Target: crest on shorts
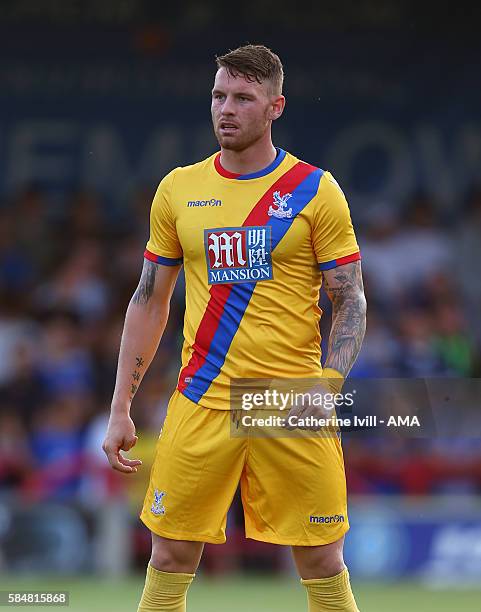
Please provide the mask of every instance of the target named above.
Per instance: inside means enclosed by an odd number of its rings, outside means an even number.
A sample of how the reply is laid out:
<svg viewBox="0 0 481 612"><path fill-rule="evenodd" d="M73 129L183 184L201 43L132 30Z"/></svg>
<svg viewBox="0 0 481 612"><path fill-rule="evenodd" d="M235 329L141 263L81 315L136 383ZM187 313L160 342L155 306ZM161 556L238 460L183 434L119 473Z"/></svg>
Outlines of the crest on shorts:
<svg viewBox="0 0 481 612"><path fill-rule="evenodd" d="M167 492L163 491L160 491L156 489L154 491L154 500L151 507L151 512L155 515L164 515L166 511L162 501Z"/></svg>
<svg viewBox="0 0 481 612"><path fill-rule="evenodd" d="M268 210L268 215L273 216L277 218L292 218L292 208L286 209L287 205L287 201L292 197L292 193L287 193L282 196L280 194L280 190L273 193L274 200L273 204L278 206L275 208L271 205Z"/></svg>

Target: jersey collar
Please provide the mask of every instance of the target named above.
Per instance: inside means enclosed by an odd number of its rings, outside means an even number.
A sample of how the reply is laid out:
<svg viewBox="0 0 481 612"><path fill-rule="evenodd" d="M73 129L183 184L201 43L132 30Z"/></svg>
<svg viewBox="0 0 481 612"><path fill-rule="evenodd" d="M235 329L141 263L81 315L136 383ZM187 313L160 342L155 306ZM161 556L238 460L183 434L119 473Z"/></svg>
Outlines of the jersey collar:
<svg viewBox="0 0 481 612"><path fill-rule="evenodd" d="M220 152L214 157L214 164L215 168L220 175L226 178L241 180L248 180L262 177L274 171L283 161L286 155L286 151L276 147L277 154L272 163L265 168L253 173L245 174L240 174L231 172L222 167L220 160Z"/></svg>

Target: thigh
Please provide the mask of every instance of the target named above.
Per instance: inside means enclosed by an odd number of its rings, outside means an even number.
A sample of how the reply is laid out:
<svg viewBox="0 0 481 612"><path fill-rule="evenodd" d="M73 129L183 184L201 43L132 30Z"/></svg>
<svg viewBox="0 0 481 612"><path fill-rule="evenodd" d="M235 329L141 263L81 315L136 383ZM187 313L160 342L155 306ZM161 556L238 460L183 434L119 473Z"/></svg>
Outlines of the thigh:
<svg viewBox="0 0 481 612"><path fill-rule="evenodd" d="M166 419L158 441L149 484L140 518L154 534L170 539L218 543L225 542L225 526L227 513L239 481L245 458L246 440L230 438L230 412L199 407L176 390L170 401Z"/></svg>
<svg viewBox="0 0 481 612"><path fill-rule="evenodd" d="M269 542L297 546L314 546L330 544L340 539L348 529L346 484L342 448L339 438L335 435L327 437L259 438L250 440L246 463L246 469L241 482L247 537Z"/></svg>

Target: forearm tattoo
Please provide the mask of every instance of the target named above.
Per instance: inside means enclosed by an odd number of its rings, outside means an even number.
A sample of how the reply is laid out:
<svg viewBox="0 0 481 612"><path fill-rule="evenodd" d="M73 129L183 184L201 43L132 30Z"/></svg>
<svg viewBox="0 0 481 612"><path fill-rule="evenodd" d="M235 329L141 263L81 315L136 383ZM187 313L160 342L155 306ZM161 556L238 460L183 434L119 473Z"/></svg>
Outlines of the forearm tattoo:
<svg viewBox="0 0 481 612"><path fill-rule="evenodd" d="M158 267L156 264L144 258L144 262L141 277L137 288L132 299L133 303L141 305L145 305L149 301L153 294L155 284L155 280Z"/></svg>
<svg viewBox="0 0 481 612"><path fill-rule="evenodd" d="M366 301L364 295L360 261L340 266L332 271L332 274L324 275L324 288L332 303L332 323L328 347L328 353L325 366L335 369L346 377L359 354L366 327Z"/></svg>
<svg viewBox="0 0 481 612"><path fill-rule="evenodd" d="M130 401L132 401L138 389L139 384L142 377L141 369L144 365L144 359L140 356L136 356L136 366L131 375L132 379L130 390Z"/></svg>

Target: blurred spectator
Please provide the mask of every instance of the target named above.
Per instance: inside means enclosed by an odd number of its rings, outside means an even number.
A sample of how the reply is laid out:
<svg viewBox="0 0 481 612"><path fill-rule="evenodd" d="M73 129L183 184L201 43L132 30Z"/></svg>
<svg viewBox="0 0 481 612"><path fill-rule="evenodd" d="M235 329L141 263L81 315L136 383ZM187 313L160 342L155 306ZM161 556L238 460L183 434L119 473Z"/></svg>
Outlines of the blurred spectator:
<svg viewBox="0 0 481 612"><path fill-rule="evenodd" d="M61 212L60 218L63 228L68 230L63 239L73 236L79 241L88 241L92 240L98 242L105 237L115 232L117 225L116 223L107 225L105 220L108 214L105 203L101 200L100 196L92 192L80 189L72 195Z"/></svg>
<svg viewBox="0 0 481 612"><path fill-rule="evenodd" d="M38 350L30 340L18 342L12 353L11 362L12 367L11 376L7 384L1 390L0 409L8 410L15 407L15 414L23 420L24 425L30 426L32 416L43 403L45 398L45 390L38 365L39 357Z"/></svg>
<svg viewBox="0 0 481 612"><path fill-rule="evenodd" d="M36 259L30 258L27 252L22 250L19 246L16 239L16 228L14 211L8 210L0 210L0 287L3 291L19 295L21 291L27 289L35 279L35 273Z"/></svg>
<svg viewBox="0 0 481 612"><path fill-rule="evenodd" d="M434 321L431 313L420 309L411 309L401 314L399 325L401 344L401 350L399 364L399 371L402 376L411 377L428 377L437 376L448 373L440 355L436 353L432 340L434 328Z"/></svg>
<svg viewBox="0 0 481 612"><path fill-rule="evenodd" d="M62 308L71 311L83 320L90 320L101 317L107 311L109 294L107 285L101 274L102 266L102 254L100 244L94 241L85 240L78 243L74 248L68 259L61 263L51 279L44 284L40 285L35 295L35 303L42 309Z"/></svg>
<svg viewBox="0 0 481 612"><path fill-rule="evenodd" d="M13 405L4 405L3 410L0 414L0 488L3 490L19 486L31 471L33 463L28 441L27 433L20 417L16 412Z"/></svg>
<svg viewBox="0 0 481 612"><path fill-rule="evenodd" d="M400 357L401 345L392 328L383 321L374 310L373 312L368 314L368 324L369 332L364 339L362 350L351 372L351 376L356 377L394 377L399 374L399 370L398 366Z"/></svg>
<svg viewBox="0 0 481 612"><path fill-rule="evenodd" d="M31 448L37 470L26 484L26 490L44 499L56 499L71 500L78 492L82 474L84 461L83 456L84 428L88 419L91 415L92 399L87 393L80 393L69 390L68 393L56 393L35 416L32 427L31 436Z"/></svg>
<svg viewBox="0 0 481 612"><path fill-rule="evenodd" d="M481 303L481 282L479 281L481 256L481 187L472 191L468 199L466 214L461 216L458 230L455 235L456 255L453 270L453 274L456 278L461 290L459 298L468 318L470 330L477 340L478 344L481 343L481 327L480 323Z"/></svg>
<svg viewBox="0 0 481 612"><path fill-rule="evenodd" d="M366 235L360 237L363 271L370 289L371 298L381 305L395 301L401 293L404 287L400 279L401 269L405 262L404 257L400 257L398 242L399 228L400 222L394 210L388 205L375 206L369 215ZM372 302L369 300L370 307Z"/></svg>
<svg viewBox="0 0 481 612"><path fill-rule="evenodd" d="M416 196L408 204L406 213L402 214L394 211L393 207L386 204L374 208L369 215L367 236L360 240L363 259L363 267L367 277L373 288L373 296L381 305L386 306L395 302L402 296L412 291L422 289L432 276L444 270L453 263L452 243L445 231L436 220L433 202L428 197Z"/></svg>
<svg viewBox="0 0 481 612"><path fill-rule="evenodd" d="M405 290L423 285L430 276L445 269L453 263L452 241L447 233L436 219L435 207L433 201L425 195L417 195L408 204L405 224L401 226L397 240L400 268L399 282L405 285Z"/></svg>
<svg viewBox="0 0 481 612"><path fill-rule="evenodd" d="M93 377L91 356L82 344L81 331L78 318L70 312L54 312L49 314L45 324L42 345L42 358L39 367L46 388L49 393L72 392L88 392L92 387Z"/></svg>
<svg viewBox="0 0 481 612"><path fill-rule="evenodd" d="M25 303L16 299L16 296L8 292L4 289L0 288L0 386L10 380L14 375L17 363L18 351L20 346L26 346L30 343L34 342L39 335L40 330L27 311Z"/></svg>
<svg viewBox="0 0 481 612"><path fill-rule="evenodd" d="M468 333L461 308L454 302L440 305L436 312L436 327L433 339L434 350L450 373L456 376L470 376L474 374L474 347L473 342Z"/></svg>
<svg viewBox="0 0 481 612"><path fill-rule="evenodd" d="M35 186L30 186L16 196L9 209L16 221L13 230L14 244L22 259L28 261L38 275L43 274L52 260L55 248L55 241L53 237L51 219L52 208L51 204L39 188Z"/></svg>

